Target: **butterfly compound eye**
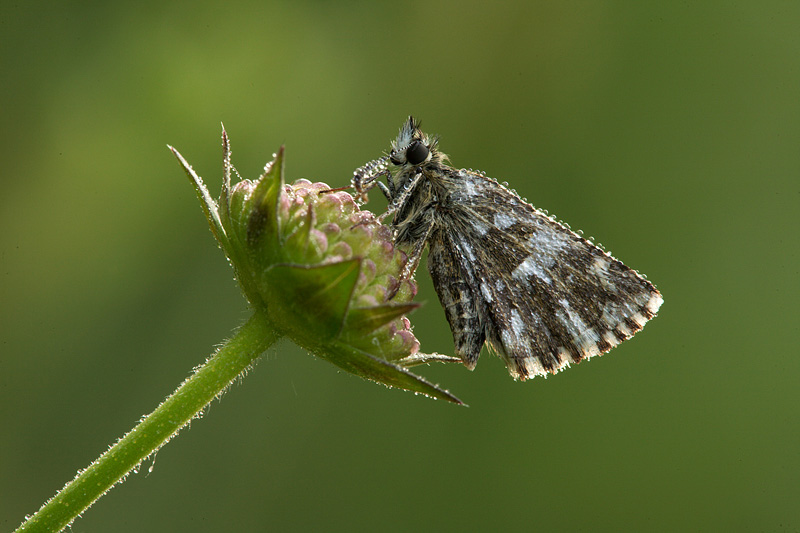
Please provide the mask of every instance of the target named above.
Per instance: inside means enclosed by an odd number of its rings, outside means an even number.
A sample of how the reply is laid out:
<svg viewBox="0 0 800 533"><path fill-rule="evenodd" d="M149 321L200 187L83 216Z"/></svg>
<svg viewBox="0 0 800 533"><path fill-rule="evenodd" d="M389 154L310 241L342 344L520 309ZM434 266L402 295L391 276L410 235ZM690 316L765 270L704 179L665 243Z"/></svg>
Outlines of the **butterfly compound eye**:
<svg viewBox="0 0 800 533"><path fill-rule="evenodd" d="M415 141L406 149L406 158L408 162L413 165L417 165L423 162L427 159L429 152L429 148L419 141Z"/></svg>

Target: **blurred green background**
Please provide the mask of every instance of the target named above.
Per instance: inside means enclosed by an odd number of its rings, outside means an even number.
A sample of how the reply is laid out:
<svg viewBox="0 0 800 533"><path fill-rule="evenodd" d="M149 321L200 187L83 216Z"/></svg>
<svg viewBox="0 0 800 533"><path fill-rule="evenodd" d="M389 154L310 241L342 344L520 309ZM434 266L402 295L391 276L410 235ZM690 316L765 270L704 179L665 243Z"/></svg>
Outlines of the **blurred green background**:
<svg viewBox="0 0 800 533"><path fill-rule="evenodd" d="M551 213L594 236L623 261L647 274L666 297L661 314L639 336L605 356L545 380L513 383L499 359L484 354L474 374L454 365L420 369L471 405L465 409L361 381L285 343L268 353L245 379L158 453L153 472L133 474L74 523L73 531L385 530L800 531L800 433L798 333L800 190L800 14L799 2L403 2L283 2L3 3L0 14L2 196L0 211L0 529L10 530L164 398L248 314L227 263L216 247L190 185L165 145L174 144L217 191L221 173L220 120L232 136L235 166L253 179L280 144L287 145L287 179L308 178L345 186L354 168L381 154L409 113L417 115L457 166L482 169ZM424 350L451 353L453 341L425 270L419 298L428 303L411 317Z"/></svg>

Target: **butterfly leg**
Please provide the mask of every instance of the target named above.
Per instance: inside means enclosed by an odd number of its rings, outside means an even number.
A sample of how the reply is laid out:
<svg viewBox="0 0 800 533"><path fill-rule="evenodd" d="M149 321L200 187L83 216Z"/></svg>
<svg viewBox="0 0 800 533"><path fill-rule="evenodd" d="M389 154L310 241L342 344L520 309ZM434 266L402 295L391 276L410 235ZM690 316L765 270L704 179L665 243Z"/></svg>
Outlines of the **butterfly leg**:
<svg viewBox="0 0 800 533"><path fill-rule="evenodd" d="M391 190L378 180L382 176L387 176L387 181L391 183L391 175L387 167L387 157L383 157L378 159L374 160L355 170L351 182L351 186L355 189L357 199L362 203L367 203L368 199L368 191L377 185L385 196L391 201L392 196L390 196Z"/></svg>

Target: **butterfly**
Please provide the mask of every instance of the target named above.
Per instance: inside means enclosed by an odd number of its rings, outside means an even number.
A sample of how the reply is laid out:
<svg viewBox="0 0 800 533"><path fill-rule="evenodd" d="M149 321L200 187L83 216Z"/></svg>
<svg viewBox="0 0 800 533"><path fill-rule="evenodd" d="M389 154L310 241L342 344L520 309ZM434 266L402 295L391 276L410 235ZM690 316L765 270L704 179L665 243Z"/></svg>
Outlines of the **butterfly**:
<svg viewBox="0 0 800 533"><path fill-rule="evenodd" d="M390 201L384 217L391 216L395 244L409 255L402 277L412 277L427 245L429 272L452 333L457 355L468 369L474 369L484 344L503 359L512 378L521 380L557 372L573 364L606 352L638 332L656 314L664 299L657 289L645 278L546 213L530 205L510 189L481 172L452 168L439 148L439 137L424 134L412 116L403 125L388 154L355 170L351 183L361 203L368 201L368 192L376 186Z"/></svg>

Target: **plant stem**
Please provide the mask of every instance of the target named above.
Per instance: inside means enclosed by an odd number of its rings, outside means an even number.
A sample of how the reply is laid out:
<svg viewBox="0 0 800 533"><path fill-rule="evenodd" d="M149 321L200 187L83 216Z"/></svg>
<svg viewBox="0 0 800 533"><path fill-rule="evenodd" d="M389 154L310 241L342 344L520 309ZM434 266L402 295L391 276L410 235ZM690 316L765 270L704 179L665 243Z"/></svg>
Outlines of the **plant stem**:
<svg viewBox="0 0 800 533"><path fill-rule="evenodd" d="M218 396L270 346L280 337L270 324L264 313L256 312L222 347L201 366L149 415L65 486L36 513L24 521L16 532L54 532L62 530L113 486L150 455L162 446Z"/></svg>

